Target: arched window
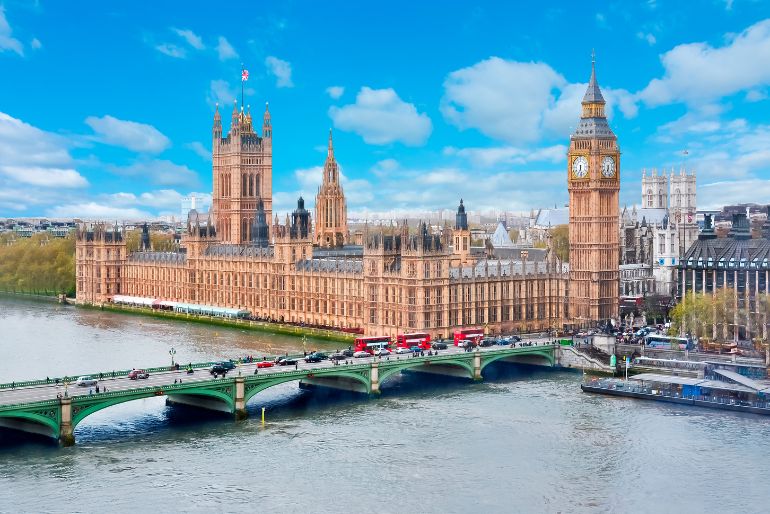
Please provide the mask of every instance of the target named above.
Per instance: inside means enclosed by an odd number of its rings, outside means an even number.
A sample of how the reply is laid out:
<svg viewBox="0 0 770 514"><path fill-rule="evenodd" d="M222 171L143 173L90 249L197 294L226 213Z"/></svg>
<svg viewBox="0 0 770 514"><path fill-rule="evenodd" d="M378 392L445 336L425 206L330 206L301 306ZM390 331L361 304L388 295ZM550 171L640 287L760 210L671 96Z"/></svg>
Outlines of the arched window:
<svg viewBox="0 0 770 514"><path fill-rule="evenodd" d="M253 175L249 175L249 186L248 190L249 192L249 196L254 196L254 179Z"/></svg>
<svg viewBox="0 0 770 514"><path fill-rule="evenodd" d="M652 207L653 203L653 198L652 189L648 189L647 192L647 207Z"/></svg>

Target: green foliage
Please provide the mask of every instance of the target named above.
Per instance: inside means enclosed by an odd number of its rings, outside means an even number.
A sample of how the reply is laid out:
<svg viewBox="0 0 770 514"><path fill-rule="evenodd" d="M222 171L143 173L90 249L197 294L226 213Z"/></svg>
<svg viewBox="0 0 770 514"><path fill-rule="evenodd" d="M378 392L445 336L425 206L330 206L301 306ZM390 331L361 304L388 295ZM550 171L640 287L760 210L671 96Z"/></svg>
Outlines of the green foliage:
<svg viewBox="0 0 770 514"><path fill-rule="evenodd" d="M683 332L691 334L698 337L709 336L711 333L714 316L714 310L712 304L712 296L701 293L688 293L685 297L683 301L679 302L670 312L670 316L672 321L671 332L674 336Z"/></svg>
<svg viewBox="0 0 770 514"><path fill-rule="evenodd" d="M569 262L569 225L565 224L563 225L559 225L551 229L551 234L553 251L555 252L557 257L563 262Z"/></svg>
<svg viewBox="0 0 770 514"><path fill-rule="evenodd" d="M172 234L157 232L150 232L150 238L152 250L160 252L169 252L179 250ZM126 243L127 252L132 252L139 251L141 239L141 230L133 230L125 232L124 239Z"/></svg>
<svg viewBox="0 0 770 514"><path fill-rule="evenodd" d="M64 293L71 296L75 295L75 235L71 234L65 238L54 238L46 233L39 233L30 238L15 238L7 234L0 238L0 290L54 295Z"/></svg>

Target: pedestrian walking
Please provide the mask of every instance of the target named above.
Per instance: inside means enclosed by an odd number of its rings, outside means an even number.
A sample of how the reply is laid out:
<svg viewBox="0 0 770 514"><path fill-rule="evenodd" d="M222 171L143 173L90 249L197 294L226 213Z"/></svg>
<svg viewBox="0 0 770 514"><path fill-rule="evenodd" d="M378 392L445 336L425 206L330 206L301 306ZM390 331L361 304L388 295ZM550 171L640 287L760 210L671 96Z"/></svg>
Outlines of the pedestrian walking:
<svg viewBox="0 0 770 514"><path fill-rule="evenodd" d="M97 383L96 388L96 393L98 394L100 391L99 385Z"/></svg>
<svg viewBox="0 0 770 514"><path fill-rule="evenodd" d="M295 362L295 370L298 370L298 362Z"/></svg>
<svg viewBox="0 0 770 514"><path fill-rule="evenodd" d="M92 388L89 388L89 395L92 395L93 393L93 392Z"/></svg>

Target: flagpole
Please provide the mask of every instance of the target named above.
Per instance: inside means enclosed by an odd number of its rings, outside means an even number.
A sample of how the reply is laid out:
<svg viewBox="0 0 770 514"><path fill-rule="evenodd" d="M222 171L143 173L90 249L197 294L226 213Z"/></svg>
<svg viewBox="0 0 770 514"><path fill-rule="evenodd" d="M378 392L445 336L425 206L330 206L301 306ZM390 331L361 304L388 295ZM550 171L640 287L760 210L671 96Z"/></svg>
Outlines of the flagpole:
<svg viewBox="0 0 770 514"><path fill-rule="evenodd" d="M241 110L243 110L244 96L244 82L243 77L244 65L242 62L242 71L241 82L242 86L241 105Z"/></svg>

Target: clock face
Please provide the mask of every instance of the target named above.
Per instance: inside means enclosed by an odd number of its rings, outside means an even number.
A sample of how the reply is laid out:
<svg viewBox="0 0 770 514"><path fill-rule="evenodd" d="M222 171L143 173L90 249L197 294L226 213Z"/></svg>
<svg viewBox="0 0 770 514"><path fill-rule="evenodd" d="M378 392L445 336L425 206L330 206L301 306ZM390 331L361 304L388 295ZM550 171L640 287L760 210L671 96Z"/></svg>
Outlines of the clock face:
<svg viewBox="0 0 770 514"><path fill-rule="evenodd" d="M588 161L585 156L578 156L573 160L572 167L572 173L574 177L579 178L584 178L588 173Z"/></svg>
<svg viewBox="0 0 770 514"><path fill-rule="evenodd" d="M603 177L607 178L611 178L615 176L616 170L616 166L614 157L609 156L605 156L601 162L601 170Z"/></svg>

